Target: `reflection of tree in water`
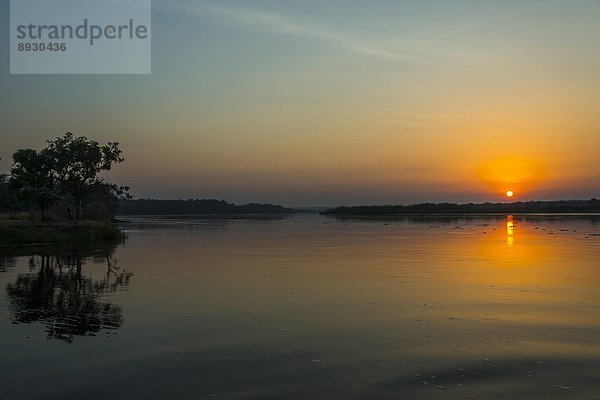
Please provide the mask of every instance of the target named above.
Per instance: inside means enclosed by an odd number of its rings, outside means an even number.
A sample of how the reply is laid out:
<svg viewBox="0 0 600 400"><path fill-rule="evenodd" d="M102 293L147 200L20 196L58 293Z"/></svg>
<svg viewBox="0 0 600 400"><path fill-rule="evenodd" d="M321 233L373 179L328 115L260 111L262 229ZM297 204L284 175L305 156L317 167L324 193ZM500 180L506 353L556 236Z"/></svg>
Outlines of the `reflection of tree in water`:
<svg viewBox="0 0 600 400"><path fill-rule="evenodd" d="M102 331L114 331L123 325L122 310L120 306L112 304L102 297L129 285L132 274L120 269L116 264L116 260L107 255L104 259L107 266L106 272L101 279L95 279L82 275L82 268L84 260L80 255L56 256L31 256L29 263L31 273L19 275L14 283L8 284L6 290L10 304L10 310L13 323L28 323L39 322L45 324L48 339L58 339L71 343L75 336L94 336Z"/></svg>
<svg viewBox="0 0 600 400"><path fill-rule="evenodd" d="M7 272L9 268L13 268L15 265L15 259L11 257L5 257L1 255L0 256L0 272Z"/></svg>

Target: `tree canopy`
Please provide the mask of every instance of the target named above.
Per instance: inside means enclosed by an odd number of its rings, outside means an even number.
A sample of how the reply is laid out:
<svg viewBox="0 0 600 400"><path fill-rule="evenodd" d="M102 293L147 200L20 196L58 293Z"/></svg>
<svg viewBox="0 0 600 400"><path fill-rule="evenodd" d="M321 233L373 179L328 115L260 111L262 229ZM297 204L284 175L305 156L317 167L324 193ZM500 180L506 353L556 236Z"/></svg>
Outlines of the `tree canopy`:
<svg viewBox="0 0 600 400"><path fill-rule="evenodd" d="M19 208L19 203L14 192L11 188L8 182L8 176L5 174L0 174L0 210L15 211Z"/></svg>
<svg viewBox="0 0 600 400"><path fill-rule="evenodd" d="M48 146L40 151L29 149L21 149L14 153L10 181L21 199L35 202L39 205L44 218L47 209L55 203L60 202L64 204L68 212L69 217L77 221L82 217L84 205L99 200L103 201L109 198L120 198L127 197L127 187L113 184L106 181L101 173L111 170L112 166L124 161L118 142L112 142L102 145L85 137L76 137L68 131L64 136L48 141Z"/></svg>
<svg viewBox="0 0 600 400"><path fill-rule="evenodd" d="M53 179L51 175L50 167L43 153L32 149L21 149L13 154L13 165L11 171L11 177L10 181L13 188L17 190L18 197L22 200L37 203L41 209L42 215L45 219L48 208L58 201L60 197Z"/></svg>

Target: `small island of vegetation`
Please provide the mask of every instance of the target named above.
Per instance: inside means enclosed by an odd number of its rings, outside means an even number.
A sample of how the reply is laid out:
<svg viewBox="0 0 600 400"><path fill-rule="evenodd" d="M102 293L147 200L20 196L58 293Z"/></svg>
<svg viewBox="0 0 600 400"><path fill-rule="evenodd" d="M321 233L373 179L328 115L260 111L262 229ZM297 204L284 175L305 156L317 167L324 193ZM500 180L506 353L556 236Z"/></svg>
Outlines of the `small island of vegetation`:
<svg viewBox="0 0 600 400"><path fill-rule="evenodd" d="M13 163L9 174L0 174L0 246L14 246L30 244L53 244L86 243L102 241L116 241L124 239L121 231L115 224L115 215L136 215L269 214L280 214L296 212L296 210L273 204L252 204L237 205L221 200L178 200L134 199L128 194L129 188L106 181L103 175L115 165L124 161L119 144L110 142L104 145L84 137L77 137L69 132L63 136L49 141L43 150L21 149L12 154Z"/></svg>
<svg viewBox="0 0 600 400"><path fill-rule="evenodd" d="M67 133L62 137L47 141L48 145L43 150L21 149L12 154L13 163L9 175L0 175L0 245L14 245L48 243L58 244L74 242L86 242L122 239L122 233L112 222L120 200L128 197L128 187L107 182L102 173L109 170L116 164L124 161L118 142L102 145L85 137L76 137L71 133Z"/></svg>

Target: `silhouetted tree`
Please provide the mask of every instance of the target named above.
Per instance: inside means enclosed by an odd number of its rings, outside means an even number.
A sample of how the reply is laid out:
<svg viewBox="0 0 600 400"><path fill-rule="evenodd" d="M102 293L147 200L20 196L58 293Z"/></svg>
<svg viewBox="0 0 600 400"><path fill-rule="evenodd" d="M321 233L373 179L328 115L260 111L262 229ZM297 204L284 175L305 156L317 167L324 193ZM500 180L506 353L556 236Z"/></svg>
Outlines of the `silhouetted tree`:
<svg viewBox="0 0 600 400"><path fill-rule="evenodd" d="M21 149L13 154L13 165L11 169L11 174L10 183L12 188L16 190L17 195L20 200L31 201L37 204L40 208L43 220L47 218L47 211L53 204L57 202L60 198L47 157L41 152L31 149Z"/></svg>
<svg viewBox="0 0 600 400"><path fill-rule="evenodd" d="M15 194L13 190L11 190L6 174L0 174L0 210L9 211L15 211L18 206L18 202Z"/></svg>
<svg viewBox="0 0 600 400"><path fill-rule="evenodd" d="M116 185L106 182L100 174L104 171L111 170L113 164L120 163L124 161L117 143L110 142L106 145L100 146L97 141L90 140L85 137L74 137L72 133L68 132L61 138L57 138L48 142L49 146L41 151L47 159L53 177L60 191L71 196L74 206L70 213L73 219L77 221L81 216L84 203L90 201L99 190L112 192L116 196L123 196L129 188Z"/></svg>
<svg viewBox="0 0 600 400"><path fill-rule="evenodd" d="M81 218L84 205L96 201L109 200L109 203L116 204L119 198L127 198L128 187L116 185L108 182L101 176L102 172L110 170L114 164L123 162L122 153L117 144L110 142L103 146L85 137L76 137L71 133L67 133L62 137L48 141L48 146L40 151L29 149L23 149L16 152L13 156L14 163L11 172L11 182L13 186L24 199L35 201L42 211L43 217L50 206L60 200L66 207L70 218L77 221Z"/></svg>

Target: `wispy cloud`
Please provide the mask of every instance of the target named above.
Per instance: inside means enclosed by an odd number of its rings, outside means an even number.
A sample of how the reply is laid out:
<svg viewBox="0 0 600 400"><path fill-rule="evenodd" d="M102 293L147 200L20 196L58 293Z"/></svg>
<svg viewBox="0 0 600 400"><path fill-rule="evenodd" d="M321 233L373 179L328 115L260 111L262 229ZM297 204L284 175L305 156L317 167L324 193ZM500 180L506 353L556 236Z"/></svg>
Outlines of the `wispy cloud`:
<svg viewBox="0 0 600 400"><path fill-rule="evenodd" d="M154 9L170 12L192 15L197 14L219 19L228 24L255 31L271 32L275 34L292 36L314 41L327 46L359 55L394 60L427 63L434 63L441 60L440 54L407 47L401 51L393 51L356 38L351 38L337 32L302 21L295 20L283 15L261 10L236 7L225 7L218 5L192 1L180 0L161 0L153 3Z"/></svg>

